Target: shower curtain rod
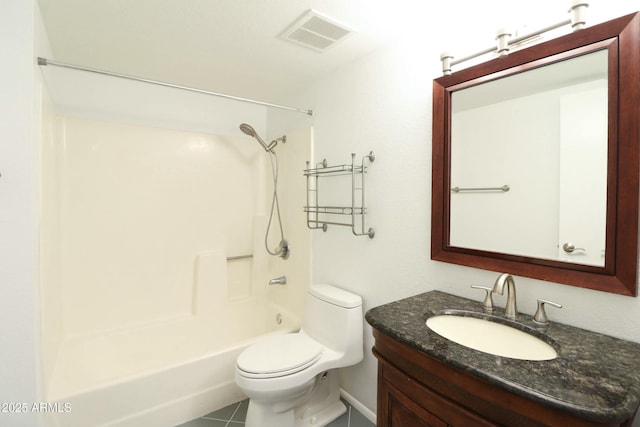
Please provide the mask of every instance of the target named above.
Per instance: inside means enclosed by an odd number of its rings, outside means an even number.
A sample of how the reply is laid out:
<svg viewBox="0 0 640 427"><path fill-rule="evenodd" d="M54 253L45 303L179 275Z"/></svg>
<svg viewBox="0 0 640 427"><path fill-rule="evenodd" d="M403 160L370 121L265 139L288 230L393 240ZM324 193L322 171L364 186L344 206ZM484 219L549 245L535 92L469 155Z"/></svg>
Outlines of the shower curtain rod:
<svg viewBox="0 0 640 427"><path fill-rule="evenodd" d="M39 66L54 66L78 70L136 81L146 83L194 92L209 95L270 107L303 113L311 116L314 114L313 110L302 109L246 98L220 93L169 83L149 79L123 74L112 72L86 67L55 61L40 57L37 60Z"/></svg>

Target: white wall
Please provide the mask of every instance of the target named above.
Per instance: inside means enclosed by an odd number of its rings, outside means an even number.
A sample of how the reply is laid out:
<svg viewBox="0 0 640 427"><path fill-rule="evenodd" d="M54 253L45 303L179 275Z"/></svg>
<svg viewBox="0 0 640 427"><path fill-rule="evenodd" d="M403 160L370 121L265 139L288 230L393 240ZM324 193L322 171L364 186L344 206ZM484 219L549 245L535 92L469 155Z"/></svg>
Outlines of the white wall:
<svg viewBox="0 0 640 427"><path fill-rule="evenodd" d="M362 295L366 309L416 294L436 289L479 300L483 296L468 287L472 284L491 285L499 273L430 261L431 108L431 82L440 75L439 55L441 48L437 43L422 43L419 47L408 42L376 53L339 70L314 85L279 101L312 108L317 112L313 118L291 117L276 113L269 114L269 127L274 132L308 121L315 123L315 159L347 160L350 152L362 154L375 149L376 159L367 178L367 206L370 212L368 220L377 232L375 238L355 237L346 229L331 228L325 233L316 230L313 239L313 262L312 281L331 283ZM535 312L536 298L546 298L563 304L565 308L548 313L553 320L635 341L640 343L640 299L632 298L524 278L516 278L520 311L531 314ZM369 327L365 331L365 361L358 366L342 370L341 383L343 388L370 409L376 409L376 361L369 351L373 344ZM496 304L503 305L505 300L498 296Z"/></svg>
<svg viewBox="0 0 640 427"><path fill-rule="evenodd" d="M0 173L0 231L3 243L0 249L0 277L2 281L0 288L0 402L24 402L30 404L38 401L37 374L37 299L38 258L37 235L37 179L35 173L37 162L36 135L34 131L37 82L34 77L35 1L14 0L3 3L0 15L0 50L4 63L0 70ZM37 426L37 413L0 413L0 426Z"/></svg>
<svg viewBox="0 0 640 427"><path fill-rule="evenodd" d="M433 270L438 266L429 262L430 140L430 79L439 65L436 60L429 71L426 59L401 50L384 50L339 71L290 99L297 105L307 105L317 111L313 118L290 117L275 113L269 116L270 131L286 128L292 121L294 126L305 120L313 121L315 129L314 156L317 161L326 157L329 163L349 163L351 151L361 156L375 150L376 160L370 167L366 178L368 223L376 232L375 238L355 237L348 228L329 226L328 232L314 231L313 246L312 282L328 282L363 296L365 310L393 300L435 288ZM356 367L342 370L342 387L370 409L375 409L376 364L369 350L373 344L369 328L365 328L365 361Z"/></svg>

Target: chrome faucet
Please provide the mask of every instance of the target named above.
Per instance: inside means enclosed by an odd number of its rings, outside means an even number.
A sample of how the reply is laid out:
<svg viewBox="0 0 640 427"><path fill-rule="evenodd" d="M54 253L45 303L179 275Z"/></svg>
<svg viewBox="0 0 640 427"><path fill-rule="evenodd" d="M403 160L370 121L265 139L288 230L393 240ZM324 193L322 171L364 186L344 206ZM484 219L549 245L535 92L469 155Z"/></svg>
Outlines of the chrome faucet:
<svg viewBox="0 0 640 427"><path fill-rule="evenodd" d="M287 281L286 276L283 276L269 280L269 285L285 285Z"/></svg>
<svg viewBox="0 0 640 427"><path fill-rule="evenodd" d="M517 311L515 281L511 275L507 273L504 273L499 276L494 285L492 292L503 296L504 286L506 282L507 286L507 292L508 292L506 305L505 306L505 316L510 319L515 319L518 312Z"/></svg>

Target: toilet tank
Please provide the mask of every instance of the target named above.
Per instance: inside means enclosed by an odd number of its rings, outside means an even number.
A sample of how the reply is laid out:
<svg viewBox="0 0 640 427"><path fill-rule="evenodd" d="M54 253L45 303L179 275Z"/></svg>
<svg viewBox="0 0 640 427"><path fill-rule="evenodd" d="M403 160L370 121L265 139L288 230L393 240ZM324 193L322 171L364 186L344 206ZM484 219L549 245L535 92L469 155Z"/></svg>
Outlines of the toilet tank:
<svg viewBox="0 0 640 427"><path fill-rule="evenodd" d="M343 353L345 366L357 363L363 359L363 324L362 301L360 296L327 284L315 284L310 286L306 298L303 317L302 330L321 344L337 352Z"/></svg>

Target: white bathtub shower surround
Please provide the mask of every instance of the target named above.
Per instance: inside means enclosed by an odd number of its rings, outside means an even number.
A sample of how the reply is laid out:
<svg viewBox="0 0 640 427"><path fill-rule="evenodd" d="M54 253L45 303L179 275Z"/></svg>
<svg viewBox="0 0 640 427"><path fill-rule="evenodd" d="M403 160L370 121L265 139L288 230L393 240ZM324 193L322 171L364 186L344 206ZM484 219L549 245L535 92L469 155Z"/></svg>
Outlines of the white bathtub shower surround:
<svg viewBox="0 0 640 427"><path fill-rule="evenodd" d="M242 135L226 136L201 133L99 119L55 116L55 100L52 108L42 110L42 218L41 243L43 270L42 318L43 328L43 360L47 363L43 377L44 401L69 403L71 412L47 414L47 426L173 426L200 416L243 398L233 381L235 358L249 344L270 334L295 331L299 326L298 309L309 279L309 245L305 227L294 221L283 225L297 251L285 264L271 261L264 250L267 200L271 190L266 157L256 144ZM290 150L283 158L307 157L312 135L308 127L279 150ZM282 209L289 213L304 203L304 193L282 196ZM268 279L285 273L292 280L280 290L268 289ZM283 176L293 176L302 166L282 161ZM227 259L247 254L249 258Z"/></svg>
<svg viewBox="0 0 640 427"><path fill-rule="evenodd" d="M234 367L237 356L247 346L275 334L293 331L299 327L299 320L278 306L258 305L245 302L229 306L212 324L199 321L196 317L81 339L65 341L61 347L48 400L69 404L70 412L48 414L47 427L84 427L88 426L131 427L147 426L171 427L245 398L234 382ZM279 312L282 323L278 324L275 319Z"/></svg>
<svg viewBox="0 0 640 427"><path fill-rule="evenodd" d="M201 252L223 248L229 256L253 253L253 220L258 213L261 152L257 148L241 139L110 122L63 117L63 139L60 143L60 240L63 319L66 336L83 335L179 316L191 312L193 297L193 278L194 256Z"/></svg>

